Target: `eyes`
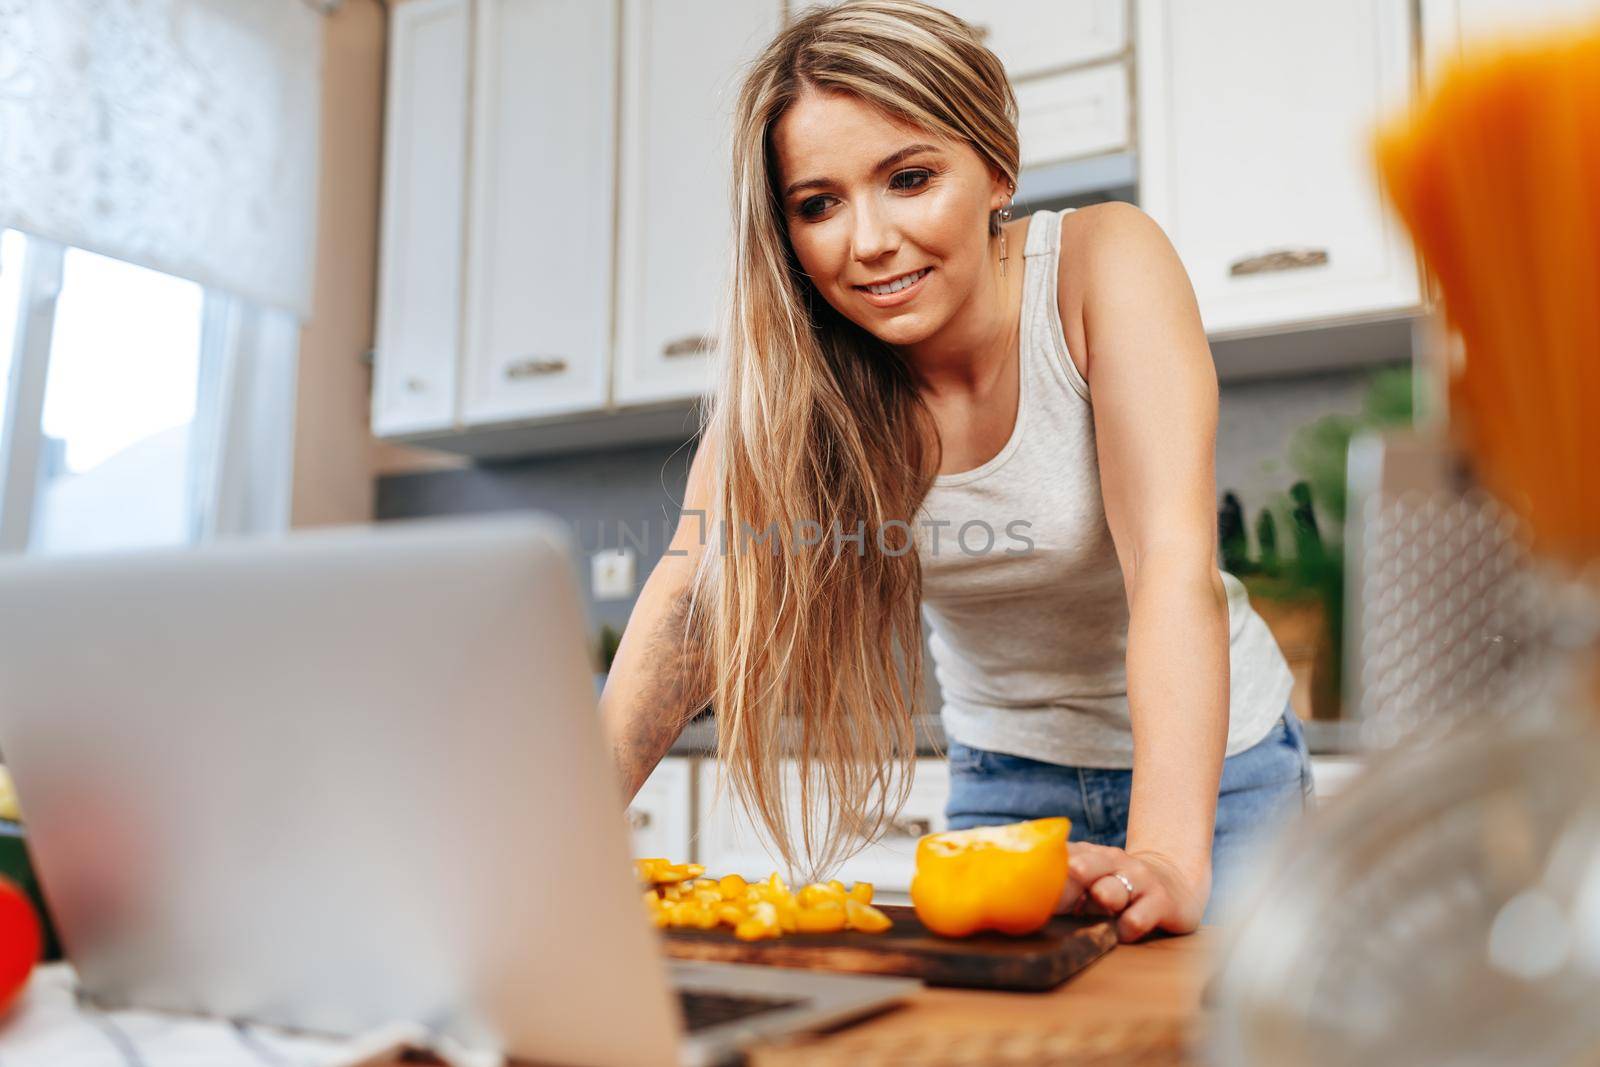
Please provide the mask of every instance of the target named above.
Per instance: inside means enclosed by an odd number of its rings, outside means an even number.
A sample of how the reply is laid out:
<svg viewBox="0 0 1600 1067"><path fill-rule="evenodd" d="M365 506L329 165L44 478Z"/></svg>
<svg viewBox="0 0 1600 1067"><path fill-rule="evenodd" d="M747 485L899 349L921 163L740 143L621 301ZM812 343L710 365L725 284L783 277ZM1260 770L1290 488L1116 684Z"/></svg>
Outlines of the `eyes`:
<svg viewBox="0 0 1600 1067"><path fill-rule="evenodd" d="M921 191L934 177L934 172L925 168L912 168L897 172L889 179L889 187L898 192L916 193ZM831 202L837 199L829 195L821 194L805 198L795 207L795 215L806 221L816 221L826 213Z"/></svg>

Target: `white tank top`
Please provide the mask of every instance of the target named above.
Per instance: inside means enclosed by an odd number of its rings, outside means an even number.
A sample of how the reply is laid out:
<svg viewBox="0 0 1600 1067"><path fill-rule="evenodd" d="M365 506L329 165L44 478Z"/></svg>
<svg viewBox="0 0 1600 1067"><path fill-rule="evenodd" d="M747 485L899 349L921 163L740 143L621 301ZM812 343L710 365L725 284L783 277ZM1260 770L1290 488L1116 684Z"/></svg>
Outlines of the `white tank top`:
<svg viewBox="0 0 1600 1067"><path fill-rule="evenodd" d="M1014 429L1000 452L976 469L937 477L919 510L915 535L923 576L923 603L946 735L967 745L1070 766L1131 768L1133 752L1125 667L1129 615L1119 561L1104 513L1088 385L1069 355L1056 298L1061 212L1037 211L1028 220L1019 340L1020 394ZM1276 643L1235 577L1224 573L1230 624L1229 756L1262 740L1285 708L1293 681Z"/></svg>

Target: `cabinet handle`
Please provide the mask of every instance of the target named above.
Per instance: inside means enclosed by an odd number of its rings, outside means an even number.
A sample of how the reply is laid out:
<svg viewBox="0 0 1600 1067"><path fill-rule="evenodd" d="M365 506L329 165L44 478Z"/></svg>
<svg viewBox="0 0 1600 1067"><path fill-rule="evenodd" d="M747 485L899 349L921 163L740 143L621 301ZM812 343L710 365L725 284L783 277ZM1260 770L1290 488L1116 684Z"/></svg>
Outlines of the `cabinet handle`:
<svg viewBox="0 0 1600 1067"><path fill-rule="evenodd" d="M428 383L423 379L419 377L411 377L406 380L405 385L408 392L415 393L425 392Z"/></svg>
<svg viewBox="0 0 1600 1067"><path fill-rule="evenodd" d="M650 813L645 810L629 807L626 812L627 820L630 830L637 831L646 829L650 826L652 821Z"/></svg>
<svg viewBox="0 0 1600 1067"><path fill-rule="evenodd" d="M1229 271L1230 276L1240 276L1289 270L1324 265L1329 262L1329 251L1324 248L1300 248L1296 249L1279 249L1239 259L1230 264Z"/></svg>
<svg viewBox="0 0 1600 1067"><path fill-rule="evenodd" d="M884 836L915 839L928 835L931 831L931 821L926 818L903 818L893 820L885 830Z"/></svg>
<svg viewBox="0 0 1600 1067"><path fill-rule="evenodd" d="M673 358L701 354L713 351L716 347L714 338L706 335L689 335L672 341L663 346L662 355L667 358Z"/></svg>
<svg viewBox="0 0 1600 1067"><path fill-rule="evenodd" d="M567 359L560 357L528 357L506 365L504 372L507 379L515 380L558 373L566 370L568 366Z"/></svg>

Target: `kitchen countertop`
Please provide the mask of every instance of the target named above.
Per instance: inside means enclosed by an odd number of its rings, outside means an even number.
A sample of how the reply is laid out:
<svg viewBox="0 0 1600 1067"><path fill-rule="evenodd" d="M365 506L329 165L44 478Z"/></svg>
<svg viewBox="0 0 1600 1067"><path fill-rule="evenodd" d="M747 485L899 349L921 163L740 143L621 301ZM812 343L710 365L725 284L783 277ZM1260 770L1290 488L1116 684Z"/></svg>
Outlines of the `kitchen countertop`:
<svg viewBox="0 0 1600 1067"><path fill-rule="evenodd" d="M1203 1021L1202 998L1221 936L1216 928L1208 928L1188 937L1156 939L1118 947L1079 975L1046 993L1015 993L922 987L903 1005L884 1014L832 1032L754 1048L749 1055L749 1067L826 1067L849 1064L853 1067L911 1063L942 1065L1015 1064L1052 1062L1189 1064L1202 1062ZM1007 1055L1002 1061L994 1052L1002 1038ZM401 1061L390 1061L382 1067L402 1067Z"/></svg>
<svg viewBox="0 0 1600 1067"><path fill-rule="evenodd" d="M915 1063L932 1065L1025 1064L1050 1062L1198 1064L1204 1060L1196 1044L1202 1037L1202 999L1222 933L1209 928L1187 937L1161 938L1119 947L1077 976L1048 993L1018 993L923 987L903 1007L844 1029L785 1046L753 1050L749 1067L817 1067ZM993 1050L1002 1039L1007 1055L1002 1062Z"/></svg>
<svg viewBox="0 0 1600 1067"><path fill-rule="evenodd" d="M1329 720L1301 721L1310 752L1314 755L1357 755L1362 750L1358 742L1358 724L1350 721ZM707 714L690 723L669 750L669 756L709 756L715 753L715 721ZM938 756L944 752L944 736L941 721L937 715L918 715L914 722L917 738L917 756Z"/></svg>

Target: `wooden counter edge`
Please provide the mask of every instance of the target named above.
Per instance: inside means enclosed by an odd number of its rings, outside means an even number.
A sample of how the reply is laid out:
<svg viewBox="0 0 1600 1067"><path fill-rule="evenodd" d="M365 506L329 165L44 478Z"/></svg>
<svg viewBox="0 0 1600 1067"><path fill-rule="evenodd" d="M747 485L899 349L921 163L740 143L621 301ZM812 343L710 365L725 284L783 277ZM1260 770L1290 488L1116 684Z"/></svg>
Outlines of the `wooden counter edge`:
<svg viewBox="0 0 1600 1067"><path fill-rule="evenodd" d="M1042 994L922 987L901 1007L828 1033L804 1035L783 1043L766 1043L750 1049L749 1067L825 1067L833 1063L870 1065L878 1055L886 1062L900 1062L919 1042L940 1050L939 1064L987 1063L982 1050L1005 1037L1008 1047L1024 1054L1031 1044L1050 1055L1141 1056L1141 1062L1182 1064L1197 1061L1193 1051L1203 1027L1202 995L1213 970L1215 948L1222 936L1216 928L1204 928L1195 934L1121 945L1065 984ZM372 1067L408 1067L419 1060L390 1060Z"/></svg>

